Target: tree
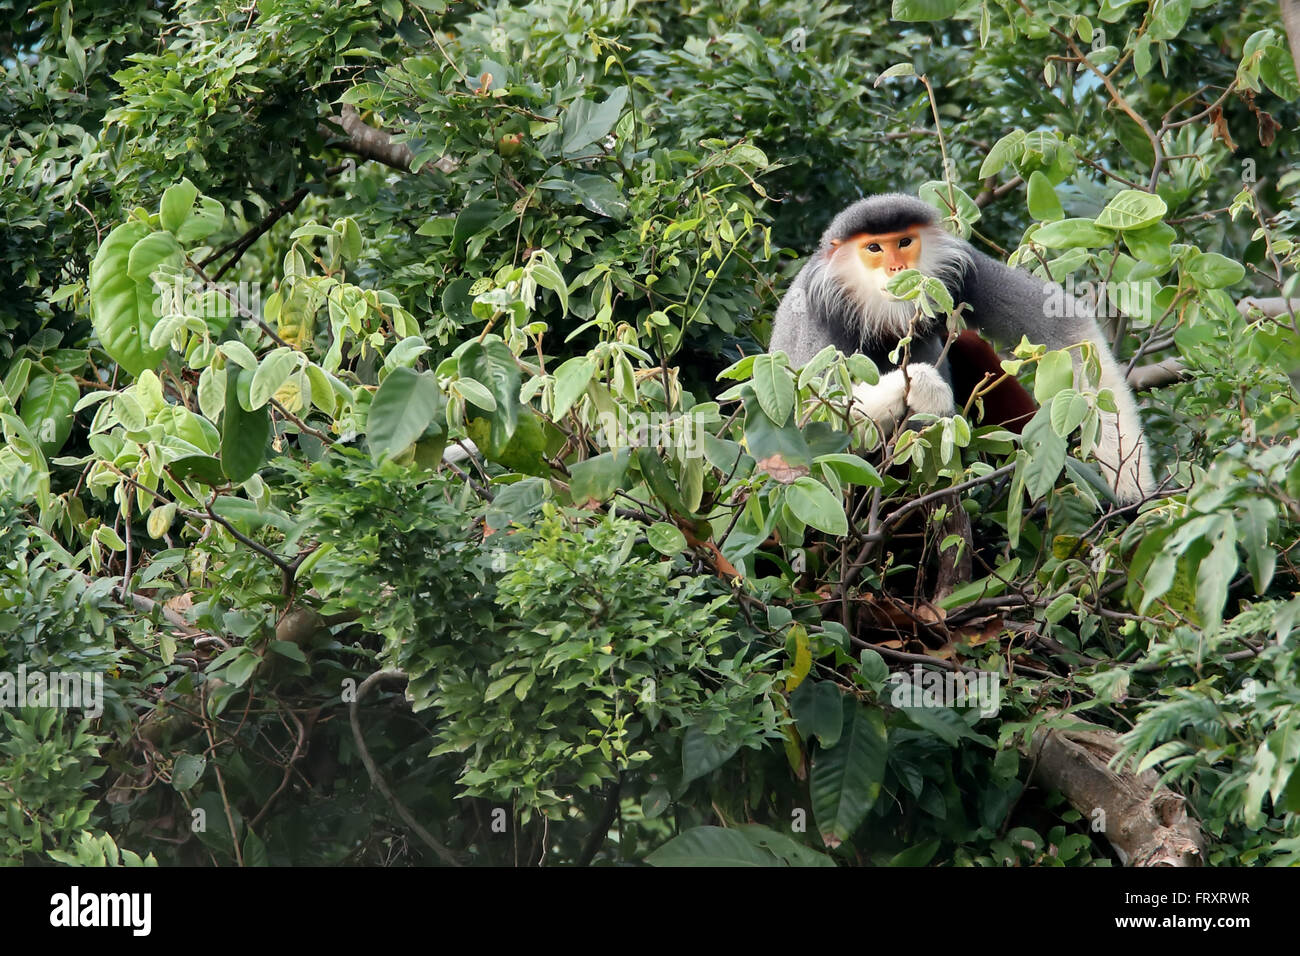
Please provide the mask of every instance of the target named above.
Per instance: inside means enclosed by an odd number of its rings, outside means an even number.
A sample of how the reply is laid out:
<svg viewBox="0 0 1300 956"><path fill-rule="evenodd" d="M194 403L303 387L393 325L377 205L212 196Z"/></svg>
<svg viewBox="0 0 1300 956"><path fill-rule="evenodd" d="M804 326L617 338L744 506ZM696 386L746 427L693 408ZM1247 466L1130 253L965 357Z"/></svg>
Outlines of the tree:
<svg viewBox="0 0 1300 956"><path fill-rule="evenodd" d="M8 14L0 49L10 127L0 142L6 310L0 474L14 563L2 568L3 664L105 673L106 710L83 726L41 707L5 716L14 768L66 752L80 771L0 798L32 822L5 846L6 858L256 863L729 861L922 865L1288 862L1295 851L1292 627L1300 604L1289 555L1300 516L1295 289L1297 75L1278 10L1258 2L1228 12L1194 0L1060 5L902 1L862 16L830 4L707 0L685 14L664 4L281 3L269 8L202 0L125 17L67 4ZM800 370L763 351L777 298L831 214L859 194L914 189L978 246L1092 297L1145 400L1165 484L1138 514L1122 514L1087 461L1104 398L1074 389L1069 356L1025 343L1007 363L1042 405L1022 440L963 413L880 438L849 415L851 387L878 374L865 357L824 354ZM1080 778L1056 758L1082 736L1118 758ZM947 308L938 289L915 278L917 308ZM48 607L38 596L58 584L87 599ZM444 450L469 440L481 453L444 467ZM72 634L56 655L40 634Z"/></svg>

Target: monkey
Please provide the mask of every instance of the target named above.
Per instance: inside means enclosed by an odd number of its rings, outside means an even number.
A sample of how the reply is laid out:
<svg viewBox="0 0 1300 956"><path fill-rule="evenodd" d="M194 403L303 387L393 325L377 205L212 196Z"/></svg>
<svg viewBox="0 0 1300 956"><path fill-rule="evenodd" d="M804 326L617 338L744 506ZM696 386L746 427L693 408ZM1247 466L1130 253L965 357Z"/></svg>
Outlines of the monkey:
<svg viewBox="0 0 1300 956"><path fill-rule="evenodd" d="M893 297L884 287L891 278L909 267L942 281L956 303L966 303L966 324L1005 344L1017 343L1022 335L1055 351L1090 341L1101 363L1100 387L1111 390L1118 412L1104 412L1095 454L1107 481L1122 505L1136 504L1155 490L1148 451L1134 397L1089 308L1076 300L1073 310L1048 307L1055 298L1067 295L1060 286L999 262L943 229L934 208L915 197L891 192L858 200L833 218L811 259L803 266L778 306L768 351L784 351L794 366L802 366L829 344L846 354L865 353L883 372L878 385L855 388L854 408L890 432L912 413L951 415L955 409L954 384L978 383L990 354L975 355L966 347L946 353L946 317L918 317L915 303ZM911 328L913 332L906 371L888 358ZM1012 402L1023 425L1027 395L1016 395ZM1081 364L1078 348L1071 351L1078 380Z"/></svg>
<svg viewBox="0 0 1300 956"><path fill-rule="evenodd" d="M950 343L946 363L950 372L955 408L964 408L975 391L982 386L980 423L997 425L1019 435L1039 408L1032 396L1018 380L1004 373L999 356L992 346L971 329L964 329Z"/></svg>

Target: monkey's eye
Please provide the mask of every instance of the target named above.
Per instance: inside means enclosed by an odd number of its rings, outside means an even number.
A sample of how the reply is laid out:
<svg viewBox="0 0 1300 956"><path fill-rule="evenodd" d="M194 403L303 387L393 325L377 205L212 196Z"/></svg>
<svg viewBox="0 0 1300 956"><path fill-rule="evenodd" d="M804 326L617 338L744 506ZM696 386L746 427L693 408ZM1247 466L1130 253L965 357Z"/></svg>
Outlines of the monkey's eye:
<svg viewBox="0 0 1300 956"><path fill-rule="evenodd" d="M911 237L905 237L900 240L898 244L900 248L904 248L910 246L913 241Z"/></svg>
<svg viewBox="0 0 1300 956"><path fill-rule="evenodd" d="M880 253L882 250L881 246L877 243L873 242L866 246L867 251L874 253Z"/></svg>

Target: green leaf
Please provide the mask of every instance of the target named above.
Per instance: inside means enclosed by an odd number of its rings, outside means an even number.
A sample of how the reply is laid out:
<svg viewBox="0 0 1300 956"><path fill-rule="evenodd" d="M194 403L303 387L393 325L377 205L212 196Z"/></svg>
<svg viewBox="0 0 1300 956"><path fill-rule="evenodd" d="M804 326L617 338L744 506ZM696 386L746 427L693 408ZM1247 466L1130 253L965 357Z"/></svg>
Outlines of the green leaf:
<svg viewBox="0 0 1300 956"><path fill-rule="evenodd" d="M744 435L748 452L756 461L793 467L808 465L813 456L803 433L790 418L778 427L761 407L751 385L745 387L744 399L745 413Z"/></svg>
<svg viewBox="0 0 1300 956"><path fill-rule="evenodd" d="M228 365L226 398L222 424L221 455L223 471L232 482L241 483L253 475L263 461L271 430L269 411L265 406L254 411L246 411L237 399L239 380L251 379L253 373Z"/></svg>
<svg viewBox="0 0 1300 956"><path fill-rule="evenodd" d="M452 252L459 255L463 252L467 240L484 230L499 217L505 207L497 200L477 200L466 205L457 216L456 223L452 236Z"/></svg>
<svg viewBox="0 0 1300 956"><path fill-rule="evenodd" d="M183 753L176 756L172 768L172 788L179 792L184 792L190 789L202 778L206 765L205 757Z"/></svg>
<svg viewBox="0 0 1300 956"><path fill-rule="evenodd" d="M446 401L432 373L415 371L404 366L392 370L380 386L371 404L367 424L367 438L371 454L376 461L399 454L411 445L435 422L441 430Z"/></svg>
<svg viewBox="0 0 1300 956"><path fill-rule="evenodd" d="M497 407L496 400L487 387L471 378L462 378L452 383L451 390L455 393L460 395L469 403L487 412L494 412Z"/></svg>
<svg viewBox="0 0 1300 956"><path fill-rule="evenodd" d="M162 228L176 235L185 224L194 202L198 195L198 189L187 179L183 178L181 182L166 189L163 194L160 205L159 215Z"/></svg>
<svg viewBox="0 0 1300 956"><path fill-rule="evenodd" d="M184 222L176 232L176 239L182 243L188 243L204 239L220 228L224 221L225 213L224 208L219 201L206 197L200 197L198 206L192 209Z"/></svg>
<svg viewBox="0 0 1300 956"><path fill-rule="evenodd" d="M893 0L891 8L891 18L896 21L909 22L931 22L951 18L961 6L960 0Z"/></svg>
<svg viewBox="0 0 1300 956"><path fill-rule="evenodd" d="M1151 21L1148 34L1154 41L1165 41L1175 38L1184 28L1192 7L1192 0L1163 0Z"/></svg>
<svg viewBox="0 0 1300 956"><path fill-rule="evenodd" d="M795 391L793 377L785 364L777 361L775 355L764 353L755 358L752 371L752 386L760 405L774 425L781 425L788 420L794 407Z"/></svg>
<svg viewBox="0 0 1300 956"><path fill-rule="evenodd" d="M262 359L252 377L249 398L251 409L255 410L267 404L272 397L285 383L297 368L302 354L291 347L279 346Z"/></svg>
<svg viewBox="0 0 1300 956"><path fill-rule="evenodd" d="M824 485L809 477L798 477L786 490L786 504L799 520L805 524L832 535L842 536L848 533L848 523L842 501Z"/></svg>
<svg viewBox="0 0 1300 956"><path fill-rule="evenodd" d="M221 459L208 455L187 455L174 460L168 467L174 476L181 481L193 479L210 486L220 486L226 484L226 477L222 469Z"/></svg>
<svg viewBox="0 0 1300 956"><path fill-rule="evenodd" d="M618 184L607 177L591 173L575 172L565 181L573 198L582 206L597 214L616 220L621 220L626 216L629 209L629 203Z"/></svg>
<svg viewBox="0 0 1300 956"><path fill-rule="evenodd" d="M1042 407L1035 415L1022 434L1023 446L1028 456L1024 470L1025 488L1033 499L1041 498L1051 491L1065 464L1067 445L1066 439L1057 434L1051 426L1051 407Z"/></svg>
<svg viewBox="0 0 1300 956"><path fill-rule="evenodd" d="M1077 596L1069 591L1056 597L1047 607L1044 611L1045 620L1053 624L1058 623L1074 610L1078 600Z"/></svg>
<svg viewBox="0 0 1300 956"><path fill-rule="evenodd" d="M1047 352L1039 362L1035 375L1034 390L1034 398L1040 405L1045 403L1060 391L1072 387L1074 382L1073 361L1070 353L1064 350Z"/></svg>
<svg viewBox="0 0 1300 956"><path fill-rule="evenodd" d="M676 526L663 522L655 522L647 530L647 538L651 546L661 554L672 557L683 552L687 546L687 540L683 534Z"/></svg>
<svg viewBox="0 0 1300 956"><path fill-rule="evenodd" d="M887 867L926 867L941 846L941 840L935 839L906 848L897 854L884 864Z"/></svg>
<svg viewBox="0 0 1300 956"><path fill-rule="evenodd" d="M133 377L148 369L157 369L167 350L149 348L149 338L158 317L153 313L157 297L149 280L138 281L128 273L128 261L133 247L150 234L148 226L138 221L130 221L115 228L100 247L91 266L89 281L93 328L105 352Z"/></svg>
<svg viewBox="0 0 1300 956"><path fill-rule="evenodd" d="M481 342L473 341L459 356L458 367L461 378L471 378L486 386L496 401L496 408L488 416L491 427L489 435L490 451L499 451L507 445L518 423L521 407L520 396L521 375L514 355L506 344L497 336L491 335Z"/></svg>
<svg viewBox="0 0 1300 956"><path fill-rule="evenodd" d="M630 450L625 448L614 452L606 452L570 466L570 491L575 505L581 507L589 505L599 505L610 501L621 487L630 461Z"/></svg>
<svg viewBox="0 0 1300 956"><path fill-rule="evenodd" d="M1286 46L1280 43L1267 47L1259 63L1259 75L1264 82L1278 97L1289 102L1300 99L1300 80L1297 76L1295 64Z"/></svg>
<svg viewBox="0 0 1300 956"><path fill-rule="evenodd" d="M1109 246L1113 242L1114 234L1101 228L1091 220L1079 218L1071 218L1045 224L1034 231L1030 237L1031 241L1048 248L1096 248Z"/></svg>
<svg viewBox="0 0 1300 956"><path fill-rule="evenodd" d="M522 670L505 676L496 680L489 684L484 694L484 702L490 702L509 690L526 674Z"/></svg>
<svg viewBox="0 0 1300 956"><path fill-rule="evenodd" d="M563 363L555 372L553 418L557 421L563 417L573 405L585 392L596 370L596 361L587 355L572 358Z"/></svg>
<svg viewBox="0 0 1300 956"><path fill-rule="evenodd" d="M722 766L739 750L739 743L717 734L706 733L697 726L691 726L687 730L682 743L682 787Z"/></svg>
<svg viewBox="0 0 1300 956"><path fill-rule="evenodd" d="M1024 130L1016 129L1001 137L994 145L984 160L979 171L978 178L982 180L998 174L1008 163L1017 163L1023 153L1026 134Z"/></svg>
<svg viewBox="0 0 1300 956"><path fill-rule="evenodd" d="M1201 289L1216 289L1228 287L1240 281L1245 276L1245 269L1239 262L1216 253L1197 253L1189 259L1183 270Z"/></svg>
<svg viewBox="0 0 1300 956"><path fill-rule="evenodd" d="M1052 400L1050 418L1052 429L1057 435L1065 437L1072 433L1085 419L1090 409L1087 399L1071 388L1067 388L1057 393Z"/></svg>
<svg viewBox="0 0 1300 956"><path fill-rule="evenodd" d="M843 701L843 734L835 746L819 752L814 758L809 786L814 817L823 840L828 846L835 847L852 836L880 795L883 783L887 752L886 730L883 715L879 709L866 707L851 696L845 695Z"/></svg>
<svg viewBox="0 0 1300 956"><path fill-rule="evenodd" d="M547 249L538 249L533 253L526 271L539 286L555 292L560 302L562 313L568 313L568 299L567 284L553 255Z"/></svg>
<svg viewBox="0 0 1300 956"><path fill-rule="evenodd" d="M1118 230L1131 230L1142 229L1161 221L1167 210L1166 202L1157 195L1134 189L1126 189L1115 195L1098 216L1095 222L1099 227Z"/></svg>
<svg viewBox="0 0 1300 956"><path fill-rule="evenodd" d="M593 144L605 139L612 131L620 116L628 97L628 88L620 87L613 91L605 101L597 103L593 100L582 98L571 104L564 115L561 126L561 150L568 157L577 156Z"/></svg>
<svg viewBox="0 0 1300 956"><path fill-rule="evenodd" d="M780 866L781 862L776 856L757 847L736 829L710 826L701 826L685 831L646 856L646 862L655 867L681 867L685 866L728 867L748 866L755 867Z"/></svg>
<svg viewBox="0 0 1300 956"><path fill-rule="evenodd" d="M654 448L642 446L633 449L638 469L653 493L663 502L670 512L684 516L691 514L664 461Z"/></svg>
<svg viewBox="0 0 1300 956"><path fill-rule="evenodd" d="M1232 519L1225 515L1216 515L1205 536L1213 545L1208 555L1201 560L1196 572L1196 605L1206 633L1211 634L1219 629L1230 586L1237 573L1239 566L1236 525Z"/></svg>
<svg viewBox="0 0 1300 956"><path fill-rule="evenodd" d="M1124 241L1131 254L1139 261L1161 266L1169 264L1172 260L1171 246L1176 238L1176 233L1173 227L1162 221L1139 230L1126 230L1123 234Z"/></svg>
<svg viewBox="0 0 1300 956"><path fill-rule="evenodd" d="M151 275L164 263L177 263L180 255L180 248L174 236L167 232L157 231L141 239L132 246L127 258L127 275L140 282L151 283Z"/></svg>
<svg viewBox="0 0 1300 956"><path fill-rule="evenodd" d="M245 649L225 668L225 677L232 684L237 687L243 686L253 674L262 659L251 651Z"/></svg>
<svg viewBox="0 0 1300 956"><path fill-rule="evenodd" d="M877 88L885 81L894 77L907 76L915 76L916 72L913 64L909 62L903 62L891 66L879 74L873 83L873 88Z"/></svg>
<svg viewBox="0 0 1300 956"><path fill-rule="evenodd" d="M1027 204L1029 212L1035 219L1047 221L1059 220L1064 217L1064 211L1050 179L1040 170L1036 170L1030 174L1027 187Z"/></svg>
<svg viewBox="0 0 1300 956"><path fill-rule="evenodd" d="M845 696L833 681L815 681L805 680L790 694L789 703L801 736L806 740L816 736L824 749L834 747L840 738L844 722L843 700Z"/></svg>
<svg viewBox="0 0 1300 956"><path fill-rule="evenodd" d="M875 468L869 463L856 455L844 453L821 455L814 459L814 464L821 464L829 468L842 480L855 484L870 487L883 487L883 480Z"/></svg>
<svg viewBox="0 0 1300 956"><path fill-rule="evenodd" d="M74 376L61 374L39 374L30 380L22 398L19 415L39 443L44 454L48 456L58 453L69 436L73 422L73 410L80 397L80 391Z"/></svg>

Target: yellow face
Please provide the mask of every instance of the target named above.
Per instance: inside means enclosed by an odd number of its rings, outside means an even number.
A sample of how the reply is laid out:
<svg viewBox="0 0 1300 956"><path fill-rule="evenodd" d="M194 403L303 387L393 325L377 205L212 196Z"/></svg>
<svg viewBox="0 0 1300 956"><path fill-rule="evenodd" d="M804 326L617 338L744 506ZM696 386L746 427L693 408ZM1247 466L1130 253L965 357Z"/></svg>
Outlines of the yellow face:
<svg viewBox="0 0 1300 956"><path fill-rule="evenodd" d="M880 234L858 234L845 240L833 240L832 245L836 251L845 247L851 249L868 271L874 276L881 277L880 287L897 273L912 268L918 268L922 245L921 231L918 226L897 232Z"/></svg>

